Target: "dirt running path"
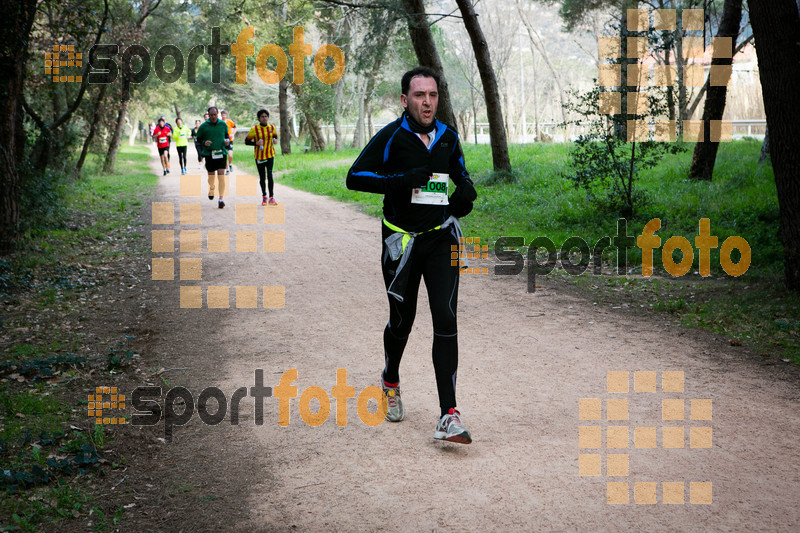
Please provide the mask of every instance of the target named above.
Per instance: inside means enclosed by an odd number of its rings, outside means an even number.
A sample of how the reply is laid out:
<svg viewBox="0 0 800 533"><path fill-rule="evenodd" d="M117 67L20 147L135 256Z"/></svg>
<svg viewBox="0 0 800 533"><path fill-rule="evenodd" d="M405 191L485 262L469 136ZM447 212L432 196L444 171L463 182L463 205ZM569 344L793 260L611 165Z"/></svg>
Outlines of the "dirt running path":
<svg viewBox="0 0 800 533"><path fill-rule="evenodd" d="M415 531L604 530L796 531L800 526L800 392L796 378L785 377L785 367L761 367L748 361L741 348L732 348L706 334L665 324L664 315L598 307L564 294L548 283L534 294L525 293L525 279L480 275L463 275L459 303L460 364L458 386L459 406L475 441L469 447L432 440L438 408L430 351L432 329L424 291L400 373L407 418L401 423L368 427L357 418L355 399L348 400L347 426L337 427L333 400L329 419L319 427L309 427L300 417L297 398L292 400L290 427L279 427L276 397L265 399L263 426L253 424L253 398L242 399L239 426L230 427L229 414L219 427L200 426L196 415L188 427L175 429L176 443L208 453L175 457L188 472L208 471L208 490L238 490L242 501L215 509L214 529L254 531L270 530ZM216 384L230 397L237 387L252 387L255 369L263 369L265 386L276 387L284 371L296 367L298 395L309 386L321 386L330 396L338 368L346 369L348 382L357 392L377 383L383 362L381 336L387 317L387 304L379 268L380 224L351 206L283 187L278 179L276 198L285 205L285 226L243 226L234 224L234 204L256 202L256 198L229 198L223 211L203 196L202 231L206 231L285 230L285 253L179 254L203 258L203 285L284 285L286 293L285 309L178 309L178 282L153 282L157 295L155 319L161 325L156 348L165 361L192 361L185 381L197 389ZM629 371L630 394L606 393L606 371ZM580 425L602 427L602 449L579 449ZM580 398L601 398L603 421L579 421ZM634 427L657 427L657 449L634 449ZM686 428L683 449L663 449L662 425ZM662 422L662 398L684 399L684 420ZM601 477L579 476L579 453L601 455ZM629 420L606 421L607 399L628 398ZM627 449L606 449L607 425L628 427ZM690 504L690 482L712 482L712 504ZM634 392L634 371L656 371L658 392ZM662 371L683 371L684 393L661 392ZM628 482L629 505L607 504L608 482ZM177 175L162 178L158 200L180 203ZM712 399L712 421L691 420L690 399ZM606 476L608 454L628 454L628 476ZM684 504L662 504L662 482L682 482ZM712 448L690 448L690 428L711 426ZM634 504L634 483L656 482L653 505ZM175 520L192 523L190 515Z"/></svg>

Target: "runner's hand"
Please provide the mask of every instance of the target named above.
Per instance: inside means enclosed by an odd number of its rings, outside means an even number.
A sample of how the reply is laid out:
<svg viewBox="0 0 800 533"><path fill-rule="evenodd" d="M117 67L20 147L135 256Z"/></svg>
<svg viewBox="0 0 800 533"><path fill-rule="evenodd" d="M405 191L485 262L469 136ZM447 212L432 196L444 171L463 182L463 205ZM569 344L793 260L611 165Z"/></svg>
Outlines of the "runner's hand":
<svg viewBox="0 0 800 533"><path fill-rule="evenodd" d="M212 142L209 140L208 140L204 142L204 145L208 147L209 146L211 146Z"/></svg>
<svg viewBox="0 0 800 533"><path fill-rule="evenodd" d="M432 173L427 167L418 167L420 168L415 168L408 171L404 174L404 180L407 188L418 188L423 187L427 184L431 177Z"/></svg>
<svg viewBox="0 0 800 533"><path fill-rule="evenodd" d="M425 186L428 182L432 173L428 168L422 167L408 170L404 173L391 176L387 181L386 187L389 192L402 192L411 189Z"/></svg>
<svg viewBox="0 0 800 533"><path fill-rule="evenodd" d="M477 194L471 181L468 178L459 185L449 199L449 205L448 210L451 215L457 218L461 218L469 214L472 210L474 205L473 202L477 198Z"/></svg>

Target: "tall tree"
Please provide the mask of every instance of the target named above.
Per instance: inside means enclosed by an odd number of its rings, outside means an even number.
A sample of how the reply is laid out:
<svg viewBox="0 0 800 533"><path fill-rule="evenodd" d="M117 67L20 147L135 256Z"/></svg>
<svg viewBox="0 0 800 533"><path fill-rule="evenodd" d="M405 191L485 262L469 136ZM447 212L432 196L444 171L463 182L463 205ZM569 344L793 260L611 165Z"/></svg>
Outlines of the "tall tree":
<svg viewBox="0 0 800 533"><path fill-rule="evenodd" d="M471 0L456 0L466 29L470 37L482 83L489 124L493 163L494 171L511 171L511 165L507 146L506 133L503 122L503 116L497 82L494 72L488 47L479 23Z"/></svg>
<svg viewBox="0 0 800 533"><path fill-rule="evenodd" d="M715 53L711 63L711 70L731 68L742 17L742 0L725 0L722 17L716 37L719 42L730 39L730 54L723 54ZM696 144L689 174L689 178L697 180L712 180L713 171L720 142L712 142L710 138L710 128L706 127L704 139ZM709 125L713 121L721 121L725 110L727 93L727 86L730 79L730 70L721 72L725 79L709 81L702 120L704 124ZM731 57L716 57L722 55Z"/></svg>
<svg viewBox="0 0 800 533"><path fill-rule="evenodd" d="M797 134L797 126L800 122L800 108L797 104L796 96L800 81L800 16L796 0L748 0L750 19L754 34L764 102L770 139L769 146L774 172L780 212L780 227L784 250L785 272L787 286L800 294L800 138Z"/></svg>
<svg viewBox="0 0 800 533"><path fill-rule="evenodd" d="M557 87L563 123L565 124L565 140L567 140L566 131L566 126L568 119L565 103L566 93L564 89L560 74L551 61L543 38L530 21L528 15L521 5L521 0L517 0L517 8L519 15L528 35L532 50L536 50L543 59L550 72ZM539 132L538 118L536 118L536 134L538 140ZM535 55L534 57L534 70L535 68Z"/></svg>
<svg viewBox="0 0 800 533"><path fill-rule="evenodd" d="M36 14L37 0L18 0L6 5L4 20L8 29L0 34L0 70L3 74L0 78L0 247L0 253L7 253L14 249L19 236L20 206L20 176L17 165L22 158L25 138L23 126L22 92L31 31Z"/></svg>
<svg viewBox="0 0 800 533"><path fill-rule="evenodd" d="M103 172L108 173L112 172L124 129L128 105L132 96L132 83L133 74L130 68L122 68L121 82L122 86L122 97L117 112L116 123L104 162ZM130 44L141 39L144 34L148 18L162 2L162 0L142 0L135 20L127 32L130 40Z"/></svg>
<svg viewBox="0 0 800 533"><path fill-rule="evenodd" d="M423 0L402 0L403 6L407 16L409 33L419 64L430 68L440 74L441 80L439 87L439 102L437 116L441 121L455 127L456 119L452 109L447 82L443 71L442 64L428 22Z"/></svg>

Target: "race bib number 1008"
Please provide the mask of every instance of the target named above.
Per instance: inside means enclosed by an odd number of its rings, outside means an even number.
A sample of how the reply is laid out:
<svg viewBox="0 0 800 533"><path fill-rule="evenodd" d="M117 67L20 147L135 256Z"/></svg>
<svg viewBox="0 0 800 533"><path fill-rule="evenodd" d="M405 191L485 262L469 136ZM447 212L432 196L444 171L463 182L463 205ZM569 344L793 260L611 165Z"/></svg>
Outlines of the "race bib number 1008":
<svg viewBox="0 0 800 533"><path fill-rule="evenodd" d="M433 173L431 178L425 187L412 189L411 202L416 204L435 205L448 205L448 195L449 175L444 173Z"/></svg>

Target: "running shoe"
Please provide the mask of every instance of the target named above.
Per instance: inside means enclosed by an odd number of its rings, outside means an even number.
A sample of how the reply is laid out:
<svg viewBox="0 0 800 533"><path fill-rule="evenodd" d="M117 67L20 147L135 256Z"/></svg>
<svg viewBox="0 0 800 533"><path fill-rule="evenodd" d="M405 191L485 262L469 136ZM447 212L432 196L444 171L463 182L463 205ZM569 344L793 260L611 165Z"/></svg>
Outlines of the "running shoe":
<svg viewBox="0 0 800 533"><path fill-rule="evenodd" d="M267 197L265 196L263 196L262 201L262 206L266 206L268 202L267 201Z"/></svg>
<svg viewBox="0 0 800 533"><path fill-rule="evenodd" d="M168 174L170 173L170 169L168 167L166 170L167 175Z"/></svg>
<svg viewBox="0 0 800 533"><path fill-rule="evenodd" d="M460 413L452 407L448 412L439 419L433 439L444 440L457 443L468 444L472 442L470 434L463 424L460 418Z"/></svg>
<svg viewBox="0 0 800 533"><path fill-rule="evenodd" d="M221 198L218 203L218 208L221 209L225 207L225 203L224 202Z"/></svg>
<svg viewBox="0 0 800 533"><path fill-rule="evenodd" d="M268 202L270 206L271 205L277 205L277 203L274 199L274 197L270 197Z"/></svg>
<svg viewBox="0 0 800 533"><path fill-rule="evenodd" d="M213 200L214 199L214 195L213 194L209 194L208 196L209 200Z"/></svg>
<svg viewBox="0 0 800 533"><path fill-rule="evenodd" d="M382 388L388 400L388 410L386 416L386 420L393 422L398 422L404 419L404 409L401 398L399 387L388 387L382 379Z"/></svg>
<svg viewBox="0 0 800 533"><path fill-rule="evenodd" d="M229 164L229 170L232 174L233 170L233 165L231 164Z"/></svg>
<svg viewBox="0 0 800 533"><path fill-rule="evenodd" d="M228 175L230 174L230 171L226 169L225 174Z"/></svg>
<svg viewBox="0 0 800 533"><path fill-rule="evenodd" d="M165 169L161 169L163 170L163 174L161 174L165 176L167 174L167 170L164 168Z"/></svg>

